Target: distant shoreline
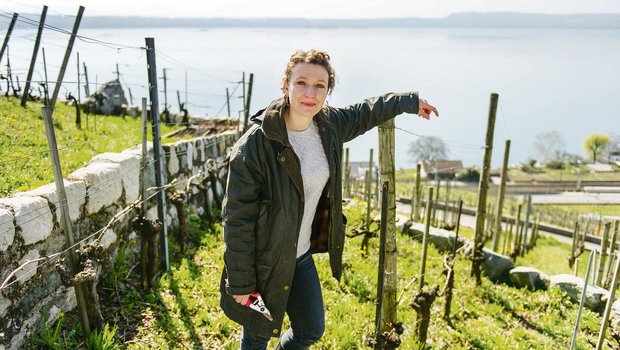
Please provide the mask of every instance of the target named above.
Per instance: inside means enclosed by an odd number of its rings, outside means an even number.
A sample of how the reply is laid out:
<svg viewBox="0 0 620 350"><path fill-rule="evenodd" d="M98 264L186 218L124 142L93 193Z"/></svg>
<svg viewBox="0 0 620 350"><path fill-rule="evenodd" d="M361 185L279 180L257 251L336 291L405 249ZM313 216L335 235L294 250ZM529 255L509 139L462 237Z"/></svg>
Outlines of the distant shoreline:
<svg viewBox="0 0 620 350"><path fill-rule="evenodd" d="M100 16L89 16L87 7L81 23L81 28L150 28L156 27L197 28L521 28L544 29L620 29L620 13L610 14L580 14L564 15L529 13L504 12L488 13L461 13L453 14L444 18L412 18L368 19L316 19L294 18L171 18L130 16L126 17ZM47 15L46 24L63 28L69 28L73 26L74 16ZM34 20L38 20L39 14L29 13L22 16ZM18 22L17 28L33 28L29 24Z"/></svg>

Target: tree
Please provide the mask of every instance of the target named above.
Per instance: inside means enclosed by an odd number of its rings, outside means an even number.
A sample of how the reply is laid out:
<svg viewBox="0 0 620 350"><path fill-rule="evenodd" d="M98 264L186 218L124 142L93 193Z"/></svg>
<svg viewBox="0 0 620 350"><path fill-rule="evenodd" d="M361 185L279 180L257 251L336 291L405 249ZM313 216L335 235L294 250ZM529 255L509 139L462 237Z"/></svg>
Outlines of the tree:
<svg viewBox="0 0 620 350"><path fill-rule="evenodd" d="M583 145L584 149L589 156L593 159L593 163L595 163L599 157L606 149L609 144L609 136L602 134L597 133L593 133L588 135L584 141Z"/></svg>
<svg viewBox="0 0 620 350"><path fill-rule="evenodd" d="M557 130L546 132L542 132L536 135L536 139L534 143L534 148L537 154L538 160L542 163L546 163L550 161L558 160L562 160L565 154L565 143L564 139L561 134Z"/></svg>
<svg viewBox="0 0 620 350"><path fill-rule="evenodd" d="M416 163L427 160L435 160L446 159L449 153L448 148L440 138L435 136L420 136L417 140L410 143L408 153Z"/></svg>

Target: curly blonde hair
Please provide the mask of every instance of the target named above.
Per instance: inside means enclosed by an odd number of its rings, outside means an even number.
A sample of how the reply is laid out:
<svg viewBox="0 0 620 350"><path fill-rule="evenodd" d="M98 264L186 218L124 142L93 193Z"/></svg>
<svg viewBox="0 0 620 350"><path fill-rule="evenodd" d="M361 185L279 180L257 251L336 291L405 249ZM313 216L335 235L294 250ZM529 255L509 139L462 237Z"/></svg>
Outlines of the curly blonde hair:
<svg viewBox="0 0 620 350"><path fill-rule="evenodd" d="M330 93L335 85L336 79L335 72L330 62L330 55L324 51L313 49L307 51L303 50L299 50L293 53L291 56L284 72L281 88L282 92L286 93L286 87L291 77L293 68L299 63L310 63L319 65L325 68L328 74L328 93Z"/></svg>

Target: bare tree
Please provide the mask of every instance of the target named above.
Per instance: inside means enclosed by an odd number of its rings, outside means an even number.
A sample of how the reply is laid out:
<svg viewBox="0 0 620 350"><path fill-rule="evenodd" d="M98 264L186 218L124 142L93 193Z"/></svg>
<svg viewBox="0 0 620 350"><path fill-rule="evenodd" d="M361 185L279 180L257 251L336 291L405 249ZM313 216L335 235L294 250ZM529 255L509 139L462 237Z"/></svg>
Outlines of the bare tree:
<svg viewBox="0 0 620 350"><path fill-rule="evenodd" d="M562 160L566 152L565 149L565 142L563 136L556 130L538 133L534 142L534 148L539 162L544 163L555 160Z"/></svg>
<svg viewBox="0 0 620 350"><path fill-rule="evenodd" d="M439 137L433 136L420 136L417 140L410 143L408 153L412 159L416 163L427 160L437 160L446 159L449 153L449 150L443 141Z"/></svg>

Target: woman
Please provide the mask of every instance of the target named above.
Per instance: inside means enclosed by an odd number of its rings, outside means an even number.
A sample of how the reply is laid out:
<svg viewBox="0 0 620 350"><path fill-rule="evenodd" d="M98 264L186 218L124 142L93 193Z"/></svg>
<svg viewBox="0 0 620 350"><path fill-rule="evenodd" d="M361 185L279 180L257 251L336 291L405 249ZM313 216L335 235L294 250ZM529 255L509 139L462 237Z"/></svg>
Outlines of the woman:
<svg viewBox="0 0 620 350"><path fill-rule="evenodd" d="M341 275L345 220L342 215L341 196L342 144L401 113L415 113L428 120L431 113L439 114L434 107L412 93L383 95L346 108L334 108L326 105L326 98L335 85L335 76L328 54L322 51L310 50L297 52L292 55L286 68L282 84L283 96L252 117L253 124L234 146L231 155L228 182L223 207L223 218L225 246L224 259L225 265L221 282L221 306L229 318L243 325L240 349L265 349L270 337L280 337L278 349L306 349L320 339L324 331L324 308L319 280L311 253L328 252L333 276L339 281ZM272 316L272 320L246 306L250 293L259 292ZM285 311L289 317L291 328L282 334L281 329Z"/></svg>

